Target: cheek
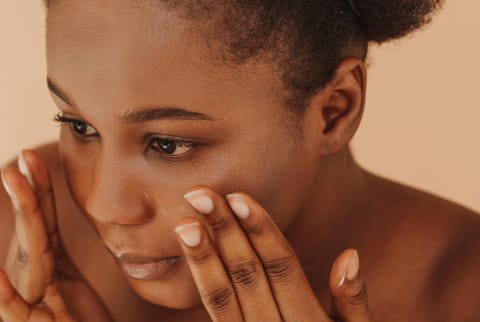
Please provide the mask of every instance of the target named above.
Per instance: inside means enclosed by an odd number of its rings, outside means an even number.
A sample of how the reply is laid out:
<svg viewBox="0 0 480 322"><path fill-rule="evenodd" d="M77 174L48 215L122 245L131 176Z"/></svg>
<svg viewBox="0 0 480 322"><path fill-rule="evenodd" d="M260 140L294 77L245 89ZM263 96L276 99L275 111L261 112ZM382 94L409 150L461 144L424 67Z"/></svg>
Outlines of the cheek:
<svg viewBox="0 0 480 322"><path fill-rule="evenodd" d="M206 169L203 173L199 173L195 183L207 185L222 195L234 192L244 192L250 195L265 208L283 232L295 216L301 209L305 197L312 187L314 174L308 166L306 160L308 156L295 142L270 139L268 146L258 147L252 150L251 146L238 147L226 156L222 158L216 158L215 163L204 167Z"/></svg>
<svg viewBox="0 0 480 322"><path fill-rule="evenodd" d="M86 147L80 147L72 142L71 139L65 129L62 129L59 142L59 149L60 155L64 169L66 181L69 189L74 200L83 211L88 192L88 188L92 185L92 175L95 166L89 161L88 156L92 154L88 150L87 152Z"/></svg>
<svg viewBox="0 0 480 322"><path fill-rule="evenodd" d="M256 199L267 211L282 231L285 231L293 219L301 210L304 198L308 193L310 184L309 180L311 176L307 175L303 163L300 159L289 159L291 158L282 159L278 155L274 162L270 162L264 163L252 180L252 189L255 189L258 197Z"/></svg>
<svg viewBox="0 0 480 322"><path fill-rule="evenodd" d="M127 162L124 169L116 169L119 171L133 173L134 179L153 194L163 195L167 199L183 200L181 196L197 185L205 185L222 195L234 192L244 192L250 195L266 209L283 231L301 207L303 196L308 193L309 181L313 177L304 166L306 155L293 140L285 140L285 135L276 135L262 141L270 143L262 145L250 144L236 145L231 148L220 148L206 158L195 163L170 163L158 160L150 160L134 171L127 169ZM63 129L60 138L60 151L65 169L67 182L72 195L79 208L86 212L85 204L95 180L96 157L101 147L95 143L81 144L74 142L67 132ZM172 201L163 199L160 206L168 208L173 207Z"/></svg>

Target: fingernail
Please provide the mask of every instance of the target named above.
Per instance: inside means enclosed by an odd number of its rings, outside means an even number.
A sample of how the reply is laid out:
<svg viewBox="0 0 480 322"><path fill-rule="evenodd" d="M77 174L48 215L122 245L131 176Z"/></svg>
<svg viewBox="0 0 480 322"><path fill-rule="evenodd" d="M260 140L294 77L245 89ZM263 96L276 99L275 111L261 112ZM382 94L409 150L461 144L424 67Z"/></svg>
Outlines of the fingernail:
<svg viewBox="0 0 480 322"><path fill-rule="evenodd" d="M1 175L2 183L4 187L5 190L9 196L13 205L16 211L20 209L18 200L6 181L3 170L1 173Z"/></svg>
<svg viewBox="0 0 480 322"><path fill-rule="evenodd" d="M17 161L19 170L25 177L29 183L32 188L34 188L34 183L33 178L29 169L27 165L23 156L23 152L21 152L18 157L18 159Z"/></svg>
<svg viewBox="0 0 480 322"><path fill-rule="evenodd" d="M350 282L358 277L359 269L359 260L358 251L355 250L345 271L346 277Z"/></svg>
<svg viewBox="0 0 480 322"><path fill-rule="evenodd" d="M203 214L210 214L214 209L214 203L211 197L203 190L196 190L191 192L184 195L184 198L198 211Z"/></svg>
<svg viewBox="0 0 480 322"><path fill-rule="evenodd" d="M342 276L339 283L338 282L338 287L340 287L344 284L346 276L345 271L342 275Z"/></svg>
<svg viewBox="0 0 480 322"><path fill-rule="evenodd" d="M7 192L10 197L13 195L12 191L6 181L4 175L3 171L2 170L1 175L2 183L6 192Z"/></svg>
<svg viewBox="0 0 480 322"><path fill-rule="evenodd" d="M229 204L235 214L240 218L244 219L248 218L250 214L250 210L248 204L247 204L242 196L238 194L231 194L226 197Z"/></svg>
<svg viewBox="0 0 480 322"><path fill-rule="evenodd" d="M200 224L196 222L188 224L187 224L176 227L175 230L179 235L185 245L189 247L195 247L199 245L201 241L201 239Z"/></svg>

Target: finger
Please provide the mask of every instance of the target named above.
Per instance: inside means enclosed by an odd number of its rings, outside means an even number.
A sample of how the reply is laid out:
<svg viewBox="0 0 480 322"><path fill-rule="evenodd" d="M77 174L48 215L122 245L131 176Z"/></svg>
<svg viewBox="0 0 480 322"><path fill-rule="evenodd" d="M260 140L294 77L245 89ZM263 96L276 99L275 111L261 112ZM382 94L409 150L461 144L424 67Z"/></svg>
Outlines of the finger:
<svg viewBox="0 0 480 322"><path fill-rule="evenodd" d="M55 260L56 272L61 274L64 278L73 279L83 279L80 273L71 260L64 247L61 238L58 223L54 192L52 183L47 165L40 156L34 151L28 150L24 150L20 155L18 159L19 170L24 175L35 190L42 216L43 216L50 246L53 252Z"/></svg>
<svg viewBox="0 0 480 322"><path fill-rule="evenodd" d="M370 321L369 315L366 289L364 280L361 278L359 270L359 258L357 250L346 250L337 258L332 267L330 278L330 290L332 297L332 309L330 315L335 321L350 322L366 322Z"/></svg>
<svg viewBox="0 0 480 322"><path fill-rule="evenodd" d="M25 176L34 189L37 196L41 212L44 218L47 231L52 247L56 253L61 252L61 243L58 226L54 193L48 169L45 163L42 159L36 152L29 150L23 150L18 159L18 164L20 172Z"/></svg>
<svg viewBox="0 0 480 322"><path fill-rule="evenodd" d="M0 318L5 322L23 322L36 321L34 322L52 321L50 314L44 310L34 310L16 291L11 284L5 272L0 268Z"/></svg>
<svg viewBox="0 0 480 322"><path fill-rule="evenodd" d="M296 321L300 317L314 317L320 321L328 321L328 315L320 305L298 260L292 248L267 211L252 198L242 192L226 196L232 210L237 216L239 220L261 261L282 317L286 321Z"/></svg>
<svg viewBox="0 0 480 322"><path fill-rule="evenodd" d="M15 209L15 229L18 241L18 248L15 263L15 269L18 281L16 286L18 291L25 299L28 303L34 303L40 299L46 285L50 284L53 278L54 270L54 260L39 203L27 179L15 168L10 167L2 170L2 180L6 189L9 194Z"/></svg>
<svg viewBox="0 0 480 322"><path fill-rule="evenodd" d="M204 215L204 217L212 229L215 237L214 242L230 279L235 289L245 320L250 321L256 320L263 321L280 321L281 319L278 309L270 289L269 283L264 271L261 263L244 232L233 215L229 207L224 198L207 188L202 187L198 187L191 192L185 195L186 200L199 212Z"/></svg>
<svg viewBox="0 0 480 322"><path fill-rule="evenodd" d="M46 305L53 316L55 321L69 322L73 322L75 321L68 309L60 290L58 283L55 281L49 285L46 289L44 297L42 302ZM90 305L90 309L93 310L96 308Z"/></svg>
<svg viewBox="0 0 480 322"><path fill-rule="evenodd" d="M211 241L206 227L197 220L192 218L188 218L181 221L175 230L180 240L183 251L203 303L210 316L213 321L233 321L237 322L244 321L240 307L237 300L235 292L226 273L222 263L215 250Z"/></svg>

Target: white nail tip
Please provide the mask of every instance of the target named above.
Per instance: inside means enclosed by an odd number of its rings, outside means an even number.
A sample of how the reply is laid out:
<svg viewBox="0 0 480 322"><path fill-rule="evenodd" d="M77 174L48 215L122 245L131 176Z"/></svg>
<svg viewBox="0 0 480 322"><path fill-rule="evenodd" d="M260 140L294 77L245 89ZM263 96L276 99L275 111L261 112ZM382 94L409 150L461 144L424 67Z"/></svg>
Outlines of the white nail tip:
<svg viewBox="0 0 480 322"><path fill-rule="evenodd" d="M27 166L23 156L23 153L20 153L18 159L18 166L19 170L25 177L29 183L32 188L34 188L34 183L33 178L29 169Z"/></svg>
<svg viewBox="0 0 480 322"><path fill-rule="evenodd" d="M4 177L3 172L1 174L2 185L3 184L5 190L10 197L13 195L11 190L6 181Z"/></svg>
<svg viewBox="0 0 480 322"><path fill-rule="evenodd" d="M201 241L201 233L199 227L199 223L189 223L191 224L187 224L180 226L176 227L175 230L179 235L182 240L187 246L191 247L195 247L199 245Z"/></svg>
<svg viewBox="0 0 480 322"><path fill-rule="evenodd" d="M15 210L17 211L21 208L20 207L18 200L7 183L2 172L1 175L2 183L4 187L5 190L10 197L12 203Z"/></svg>
<svg viewBox="0 0 480 322"><path fill-rule="evenodd" d="M344 272L342 276L342 277L338 285L338 287L341 287L344 283L346 278L346 274Z"/></svg>
<svg viewBox="0 0 480 322"><path fill-rule="evenodd" d="M250 210L248 204L244 201L243 196L239 195L232 194L227 196L227 199L234 213L240 218L244 219L248 218L250 214Z"/></svg>
<svg viewBox="0 0 480 322"><path fill-rule="evenodd" d="M198 211L203 214L209 214L213 211L215 206L213 201L211 198L205 191L201 190L197 190L192 192L191 192L184 195L184 198Z"/></svg>
<svg viewBox="0 0 480 322"><path fill-rule="evenodd" d="M195 197L196 196L205 194L204 190L198 189L200 190L195 190L185 194L184 197L188 199L191 198Z"/></svg>

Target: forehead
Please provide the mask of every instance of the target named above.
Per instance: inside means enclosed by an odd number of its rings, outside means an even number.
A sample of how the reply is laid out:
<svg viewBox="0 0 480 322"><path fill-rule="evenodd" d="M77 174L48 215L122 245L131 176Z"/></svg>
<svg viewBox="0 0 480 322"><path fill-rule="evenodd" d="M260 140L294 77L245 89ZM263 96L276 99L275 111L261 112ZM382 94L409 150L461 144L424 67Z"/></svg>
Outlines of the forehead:
<svg viewBox="0 0 480 322"><path fill-rule="evenodd" d="M47 63L49 76L75 101L88 106L103 104L130 106L134 104L150 104L161 99L162 103L179 105L198 106L199 100L206 104L226 102L232 105L253 99L259 105L272 104L274 99L282 87L273 67L265 61L252 61L240 66L231 65L212 59L204 40L204 36L196 32L196 28L178 16L174 11L168 10L159 5L153 5L151 1L111 0L96 1L90 0L84 1L62 0L49 7L47 18Z"/></svg>

